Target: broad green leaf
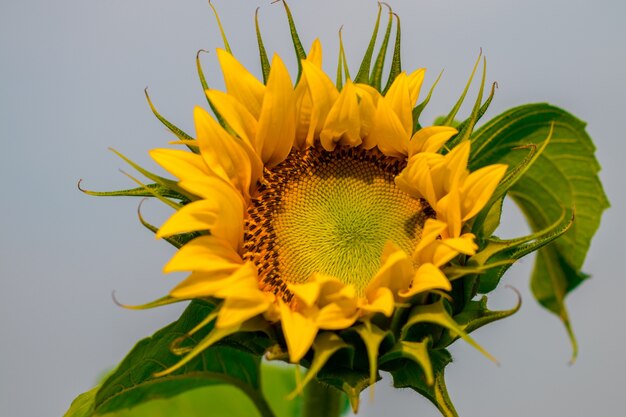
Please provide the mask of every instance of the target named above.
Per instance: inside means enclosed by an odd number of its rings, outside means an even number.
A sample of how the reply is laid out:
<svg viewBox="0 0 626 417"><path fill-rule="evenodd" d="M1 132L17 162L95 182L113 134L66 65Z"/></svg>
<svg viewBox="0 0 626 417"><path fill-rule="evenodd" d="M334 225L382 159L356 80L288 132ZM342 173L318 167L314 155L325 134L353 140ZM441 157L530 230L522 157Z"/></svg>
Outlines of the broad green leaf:
<svg viewBox="0 0 626 417"><path fill-rule="evenodd" d="M96 394L100 387L98 385L92 389L86 392L81 394L72 402L70 407L63 417L90 417L93 415L95 398Z"/></svg>
<svg viewBox="0 0 626 417"><path fill-rule="evenodd" d="M515 167L522 156L513 148L530 145L540 146L551 135L549 145L523 177L514 184L508 194L518 204L525 215L533 231L542 230L559 218L565 208L574 210L575 220L567 233L550 245L539 251L531 282L533 293L538 302L561 318L572 335L565 303L565 296L580 284L588 276L581 271L591 240L599 226L602 213L609 205L598 176L600 166L594 155L595 147L585 130L585 123L563 110L548 104L540 103L526 105L511 109L491 120L472 136L472 153L470 157L470 169L474 170L493 163L505 163ZM576 351L575 339L571 338Z"/></svg>
<svg viewBox="0 0 626 417"><path fill-rule="evenodd" d="M153 375L174 365L182 359L171 352L170 346L186 335L212 311L212 305L194 300L177 321L156 332L153 336L142 340L135 346L111 376L105 380L95 398L95 416L132 407L150 400L169 398L195 388L211 385L228 383L241 390L258 408L262 416L274 415L259 391L260 385L259 374L260 356L242 351L239 345L228 345L224 342L209 348L175 372L157 379ZM187 340L192 345L203 339L213 326L209 325Z"/></svg>
<svg viewBox="0 0 626 417"><path fill-rule="evenodd" d="M171 398L149 401L131 409L107 413L105 417L168 417L175 416L196 417L205 416L209 409L211 417L255 417L260 415L253 403L243 392L234 386L224 385L213 385L190 390ZM299 417L302 409L302 397L299 396L290 401L286 400L286 395L296 387L296 369L292 366L277 366L273 364L263 363L261 376L263 393L276 417ZM95 398L95 394L100 387L96 387L76 398L64 417L88 417L92 415Z"/></svg>

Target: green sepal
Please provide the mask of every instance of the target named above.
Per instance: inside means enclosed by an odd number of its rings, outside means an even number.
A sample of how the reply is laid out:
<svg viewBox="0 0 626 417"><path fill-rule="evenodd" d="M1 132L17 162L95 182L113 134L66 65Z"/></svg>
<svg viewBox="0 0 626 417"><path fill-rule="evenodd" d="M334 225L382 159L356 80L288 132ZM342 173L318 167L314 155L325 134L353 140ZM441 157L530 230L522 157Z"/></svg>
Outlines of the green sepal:
<svg viewBox="0 0 626 417"><path fill-rule="evenodd" d="M221 35L225 50L229 53L232 54L232 50L231 49L224 30L220 20L219 15L216 9L213 5L211 1L212 0L209 0L209 4L213 12Z"/></svg>
<svg viewBox="0 0 626 417"><path fill-rule="evenodd" d="M439 74L433 85L432 85L426 98L420 103L412 110L413 129L412 133L417 132L421 127L419 120L421 114L429 102L431 98L433 92L436 86L440 80L443 74L443 69Z"/></svg>
<svg viewBox="0 0 626 417"><path fill-rule="evenodd" d="M296 80L296 85L302 74L302 60L306 59L306 53L304 48L300 40L294 20L291 12L285 0L282 0L287 17L292 42L296 56L298 67L298 74Z"/></svg>
<svg viewBox="0 0 626 417"><path fill-rule="evenodd" d="M432 341L430 337L426 337L425 339L419 342L407 341L399 341L394 347L394 348L381 357L379 361L382 368L386 363L403 358L409 360L420 366L425 378L426 384L430 386L434 384L434 375L429 353L430 346L432 345Z"/></svg>
<svg viewBox="0 0 626 417"><path fill-rule="evenodd" d="M187 243L196 238L202 235L200 232L191 232L170 236L165 237L161 238L173 246L179 249ZM155 226L147 222L143 217L141 213L141 206L144 200L143 199L139 206L137 212L138 218L141 224L150 231L155 234L158 232L158 228Z"/></svg>
<svg viewBox="0 0 626 417"><path fill-rule="evenodd" d="M360 393L370 385L370 378L368 372L359 370L355 370L339 367L333 367L332 369L324 368L318 373L317 380L338 389L346 394L353 412L357 413L359 409L359 401ZM377 380L381 380L380 376L377 376Z"/></svg>
<svg viewBox="0 0 626 417"><path fill-rule="evenodd" d="M255 27L258 46L261 66L263 78L263 83L266 84L269 76L270 68L270 64L267 53L265 48L260 29L258 17L260 7L257 7L255 14Z"/></svg>
<svg viewBox="0 0 626 417"><path fill-rule="evenodd" d="M165 296L144 304L138 305L134 305L124 304L118 301L114 291L112 295L114 301L116 305L123 308L133 310L145 310L181 302L190 301L188 300L175 298L170 296Z"/></svg>
<svg viewBox="0 0 626 417"><path fill-rule="evenodd" d="M355 78L353 82L358 83L369 84L369 77L371 64L378 33L379 29L380 21L382 10L382 5L379 1L378 6L378 12L372 35L366 51L361 63L359 69Z"/></svg>
<svg viewBox="0 0 626 417"><path fill-rule="evenodd" d="M467 264L470 267L476 266L483 267L498 262L509 260L515 261L530 253L538 250L562 235L571 227L574 221L574 213L570 210L563 210L561 217L554 223L543 230L523 237L506 240L502 240L493 236L486 241L486 244L482 250L470 258ZM501 277L513 263L507 263L495 268L490 268L481 275L478 291L481 293L487 293L495 289L498 284Z"/></svg>
<svg viewBox="0 0 626 417"><path fill-rule="evenodd" d="M444 370L447 365L452 362L451 356L447 350L443 349L430 351L430 362L431 360L434 376L434 384L428 385L421 367L413 361L407 360L395 369L391 371L395 388L410 388L427 398L434 404L444 417L459 417L449 397L445 383Z"/></svg>
<svg viewBox="0 0 626 417"><path fill-rule="evenodd" d="M480 111L482 107L482 100L486 76L486 58L483 58L483 65L482 78L476 100L469 118L463 122L458 127L459 133L446 143L447 148L451 149L460 143L468 139L473 131L475 125L479 118Z"/></svg>
<svg viewBox="0 0 626 417"><path fill-rule="evenodd" d="M171 132L181 141L195 141L195 139L173 124L163 117L156 109L148 93L148 89L147 86L144 90L144 93L150 108L155 117ZM198 153L198 149L196 147L187 145L188 147L193 153ZM197 65L199 65L199 60L197 54Z"/></svg>
<svg viewBox="0 0 626 417"><path fill-rule="evenodd" d="M203 50L199 50L196 55L196 66L199 79L204 92L210 89L210 88L206 80L200 59L200 53L207 52ZM207 94L204 95L219 124L224 128L230 133L234 135L232 129L229 129L225 120L217 110L213 103L209 99ZM196 140L192 138L193 142L191 144L183 141L189 149L196 153L200 153L198 144Z"/></svg>
<svg viewBox="0 0 626 417"><path fill-rule="evenodd" d="M389 18L384 37L382 42L369 80L369 84L377 90L382 93L381 87L383 70L387 52L387 48L389 44L391 32L393 24L393 15L391 10L388 5L384 4L389 8Z"/></svg>
<svg viewBox="0 0 626 417"><path fill-rule="evenodd" d="M448 330L461 338L480 352L486 357L497 364L499 362L467 334L463 329L450 315L446 309L445 302L443 298L436 302L428 305L420 305L413 308L406 323L402 328L401 333L401 340L414 340L417 336L417 340L422 340L425 335L415 336L420 332L413 332L414 328L421 324L433 324L445 330ZM435 347L438 347L438 340L435 340Z"/></svg>
<svg viewBox="0 0 626 417"><path fill-rule="evenodd" d="M141 181L130 174L122 170L119 170L130 179L141 187L143 187L147 192L152 193L152 197L154 197L165 204L178 211L183 205L179 203L174 202L174 201L164 197L148 188L145 184L141 182Z"/></svg>
<svg viewBox="0 0 626 417"><path fill-rule="evenodd" d="M487 308L488 296L484 296L479 300L471 300L465 306L462 312L453 317L455 322L468 334L485 325L508 317L516 313L521 307L522 302L520 294L516 291L518 300L515 306L511 309L499 311L492 311ZM448 331L443 333L438 342L438 346L446 347L459 338L459 336Z"/></svg>
<svg viewBox="0 0 626 417"><path fill-rule="evenodd" d="M344 79L346 80L350 79L350 75L346 57L345 54L345 49L343 44L342 33L342 28L338 31L339 41L339 45L338 62L336 78L336 86L339 91L341 91L343 84Z"/></svg>
<svg viewBox="0 0 626 417"><path fill-rule="evenodd" d="M480 107L477 113L475 123L481 119L488 109L493 99L495 94L495 90L498 86L497 82L493 82L491 88L489 95L485 101ZM458 124L458 128L460 131L464 129L466 124L470 122L471 117ZM483 75L483 85L484 83L484 73Z"/></svg>
<svg viewBox="0 0 626 417"><path fill-rule="evenodd" d="M287 397L291 400L298 394L302 393L303 388L312 380L336 352L343 349L347 350L351 356L354 356L354 348L345 342L338 335L333 332L323 332L318 334L313 344L313 350L314 352L313 359L305 376L301 383L297 384L296 389Z"/></svg>
<svg viewBox="0 0 626 417"><path fill-rule="evenodd" d="M369 366L370 385L372 385L376 382L378 374L378 357L384 342L387 341L387 344L392 344L394 339L393 335L390 331L381 329L368 320L357 326L353 330L359 335L365 346L367 354Z"/></svg>
<svg viewBox="0 0 626 417"><path fill-rule="evenodd" d="M170 180L159 176L148 171L137 164L119 152L112 148L108 148L115 154L144 176L165 188L167 188L187 198L187 200L192 201L196 199L196 197L180 187L176 181ZM162 194L156 192L156 190L150 189L146 184L136 181L149 193L158 198L165 198Z"/></svg>
<svg viewBox="0 0 626 417"><path fill-rule="evenodd" d="M166 198L176 199L183 203L187 203L191 201L185 196L169 188L157 183L147 184L142 187L138 187L130 189L117 190L113 191L94 191L81 188L82 179L78 184L79 191L91 196L108 197L154 197L155 193Z"/></svg>
<svg viewBox="0 0 626 417"><path fill-rule="evenodd" d="M438 125L454 126L455 117L464 101L477 69L479 64L482 57L482 49L473 68L473 69L469 79L460 97L448 115L444 118L435 123Z"/></svg>
<svg viewBox="0 0 626 417"><path fill-rule="evenodd" d="M186 391L203 386L226 383L234 385L247 395L258 408L262 416L274 416L260 391L259 369L261 358L223 344L213 346L205 350L197 357L175 372L162 378L155 378L154 374L175 365L181 358L170 351L171 344L182 335L186 334L214 310L214 305L201 301L193 301L178 320L155 333L152 337L141 340L131 351L118 367L103 383L96 394L92 416L99 415L132 407L150 400L170 398ZM208 332L210 328L205 328L196 336L201 337Z"/></svg>
<svg viewBox="0 0 626 417"><path fill-rule="evenodd" d="M401 30L400 19L398 15L394 13L391 14L396 17L397 22L396 37L395 39L394 48L388 81L383 91L383 95L385 95L398 75L402 72L401 59Z"/></svg>

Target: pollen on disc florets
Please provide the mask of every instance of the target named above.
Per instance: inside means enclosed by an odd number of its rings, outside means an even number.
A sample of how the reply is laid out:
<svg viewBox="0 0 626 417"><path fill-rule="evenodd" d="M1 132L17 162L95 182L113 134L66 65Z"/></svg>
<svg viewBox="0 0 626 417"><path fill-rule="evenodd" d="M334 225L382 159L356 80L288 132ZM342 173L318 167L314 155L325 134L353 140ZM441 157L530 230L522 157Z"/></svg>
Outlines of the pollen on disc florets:
<svg viewBox="0 0 626 417"><path fill-rule="evenodd" d="M335 277L347 284L353 284L360 295L380 267L382 250L387 241L391 241L410 254L420 237L423 224L428 217L434 217L434 212L424 200L413 198L396 187L394 180L406 162L384 155L376 149L369 150L351 147L341 147L329 153L318 146L301 151L292 151L286 160L274 168L265 170L263 179L258 188L258 195L250 205L244 240L245 259L253 261L257 265L262 288L280 295L287 301L292 300L286 284L303 283L315 272Z"/></svg>

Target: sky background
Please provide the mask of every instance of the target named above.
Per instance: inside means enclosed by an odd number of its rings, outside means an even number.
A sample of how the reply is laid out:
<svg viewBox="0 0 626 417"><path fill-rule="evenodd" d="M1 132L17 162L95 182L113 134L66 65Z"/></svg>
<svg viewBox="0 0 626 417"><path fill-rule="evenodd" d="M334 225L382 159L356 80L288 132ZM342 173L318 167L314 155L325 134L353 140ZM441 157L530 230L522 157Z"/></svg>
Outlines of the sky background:
<svg viewBox="0 0 626 417"><path fill-rule="evenodd" d="M0 190L0 332L0 417L62 416L75 396L93 386L99 374L117 364L135 342L178 317L181 305L137 312L120 309L110 300L113 289L125 303L140 303L160 297L182 277L162 274L161 269L174 250L156 239L136 221L137 200L87 197L75 187L81 177L86 188L104 191L133 185L118 169L129 169L106 148L111 146L147 167L156 168L147 155L148 149L165 146L172 137L152 115L142 94L147 85L158 110L185 130L193 133L192 106L206 103L196 76L195 53L199 48L213 51L202 58L210 86L223 87L214 51L222 42L206 1L120 0L0 0ZM402 20L404 69L428 68L425 86L430 86L442 68L445 73L422 120L448 112L461 91L481 47L488 60L488 81L498 81L499 88L485 120L515 105L543 101L564 107L586 122L604 169L600 174L612 204L591 247L584 270L594 276L568 298L568 307L581 349L577 364L568 367L571 346L559 321L536 304L528 288L531 257L514 266L503 280L521 291L524 303L518 315L475 332L475 338L502 362L498 368L462 341L451 348L456 362L447 368L448 388L461 416L621 416L625 405L626 357L623 353L626 282L624 275L625 196L624 191L626 139L619 125L624 121L626 88L626 2L606 0L475 0L390 0ZM343 24L345 45L353 74L368 41L377 10L376 2L368 0L291 0L291 7L306 48L319 36L324 46L326 70L335 73L338 30ZM278 51L295 71L283 9L269 1L215 0L235 55L250 69L260 75L253 29L253 15L257 5L268 51ZM411 391L392 390L388 377L378 384L373 404L365 393L360 417L408 413L422 417L439 416L433 405ZM508 204L500 236L513 236L528 232L520 213ZM500 289L490 299L492 308L508 308L516 302L512 290ZM144 216L159 225L169 213L152 200L143 205Z"/></svg>

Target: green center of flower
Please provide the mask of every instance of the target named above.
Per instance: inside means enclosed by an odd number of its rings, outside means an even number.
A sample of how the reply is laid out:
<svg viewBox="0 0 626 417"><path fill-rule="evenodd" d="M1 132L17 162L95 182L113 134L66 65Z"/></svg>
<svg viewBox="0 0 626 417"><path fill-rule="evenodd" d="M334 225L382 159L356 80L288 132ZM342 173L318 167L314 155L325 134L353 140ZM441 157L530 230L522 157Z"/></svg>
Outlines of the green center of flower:
<svg viewBox="0 0 626 417"><path fill-rule="evenodd" d="M381 255L386 242L391 241L410 255L421 234L422 226L432 209L422 200L415 199L395 187L394 178L402 167L399 161L376 152L350 148L327 152L317 149L292 153L286 161L265 175L266 183L259 188L260 197L253 205L246 235L247 258L254 259L264 282L278 292L285 292L284 283L304 283L314 272L333 276L347 284L353 284L361 294L381 266Z"/></svg>

